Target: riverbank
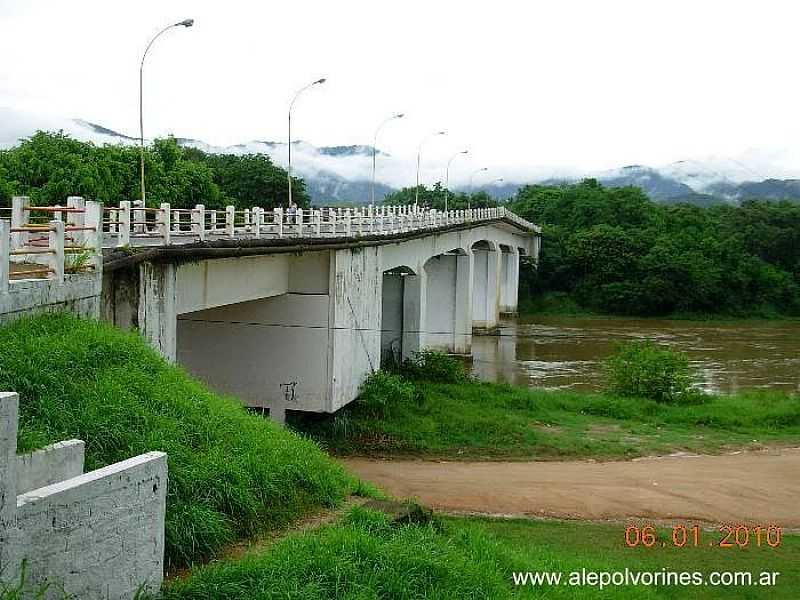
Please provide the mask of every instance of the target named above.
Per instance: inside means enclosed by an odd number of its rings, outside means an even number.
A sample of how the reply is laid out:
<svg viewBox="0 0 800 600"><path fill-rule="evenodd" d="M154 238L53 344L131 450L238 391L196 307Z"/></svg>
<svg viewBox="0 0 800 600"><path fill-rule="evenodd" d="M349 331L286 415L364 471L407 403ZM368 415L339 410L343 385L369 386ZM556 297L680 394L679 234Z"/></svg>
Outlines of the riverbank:
<svg viewBox="0 0 800 600"><path fill-rule="evenodd" d="M685 452L716 454L744 448L756 449L768 446L800 445L800 397L777 392L744 393L727 396L705 396L700 403L670 405L647 400L584 392L546 391L469 380L462 383L409 382L414 394L395 395L391 389L386 389L385 410L381 415L357 400L334 415L293 414L289 421L292 427L322 443L330 452L342 456L413 457L459 459L533 459L540 460L589 458L611 460Z"/></svg>

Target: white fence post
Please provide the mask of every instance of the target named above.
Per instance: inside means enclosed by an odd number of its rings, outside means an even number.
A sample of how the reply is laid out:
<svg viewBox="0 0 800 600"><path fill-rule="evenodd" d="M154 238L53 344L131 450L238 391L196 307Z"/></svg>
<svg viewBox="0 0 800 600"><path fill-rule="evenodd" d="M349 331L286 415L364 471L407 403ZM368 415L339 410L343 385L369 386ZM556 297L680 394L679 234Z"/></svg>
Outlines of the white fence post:
<svg viewBox="0 0 800 600"><path fill-rule="evenodd" d="M260 238L262 233L263 215L264 211L263 208L257 206L252 208L253 224L253 234L254 238Z"/></svg>
<svg viewBox="0 0 800 600"><path fill-rule="evenodd" d="M146 233L147 231L145 206L144 202L140 200L136 200L132 202L133 211L132 215L133 227L133 233Z"/></svg>
<svg viewBox="0 0 800 600"><path fill-rule="evenodd" d="M180 232L180 221L181 213L177 209L173 209L171 217L172 231L175 232Z"/></svg>
<svg viewBox="0 0 800 600"><path fill-rule="evenodd" d="M277 236L282 239L283 235L283 211L281 207L277 207L273 209L273 219L277 229Z"/></svg>
<svg viewBox="0 0 800 600"><path fill-rule="evenodd" d="M251 219L251 212L250 208L245 208L244 211L244 225L245 233L249 232L250 231Z"/></svg>
<svg viewBox="0 0 800 600"><path fill-rule="evenodd" d="M321 237L321 229L322 215L320 209L315 209L313 213L314 214L315 232L315 237Z"/></svg>
<svg viewBox="0 0 800 600"><path fill-rule="evenodd" d="M51 220L49 233L50 267L52 270L54 279L61 285L64 281L64 269L65 265L64 256L64 222L60 220Z"/></svg>
<svg viewBox="0 0 800 600"><path fill-rule="evenodd" d="M130 245L131 221L131 201L121 201L118 213L118 231L117 246L121 247Z"/></svg>
<svg viewBox="0 0 800 600"><path fill-rule="evenodd" d="M303 209L298 207L296 210L297 235L299 237L303 237Z"/></svg>
<svg viewBox="0 0 800 600"><path fill-rule="evenodd" d="M0 294L8 293L10 272L10 251L11 247L10 240L10 233L11 225L9 220L0 220Z"/></svg>
<svg viewBox="0 0 800 600"><path fill-rule="evenodd" d="M228 205L225 209L225 235L229 237L234 237L235 233L235 206Z"/></svg>
<svg viewBox="0 0 800 600"><path fill-rule="evenodd" d="M192 230L193 234L198 236L199 241L205 241L205 207L201 204L197 204L191 214L192 220Z"/></svg>
<svg viewBox="0 0 800 600"><path fill-rule="evenodd" d="M30 198L26 196L14 196L12 200L11 228L16 229L28 226L30 213L27 208L30 204ZM23 232L11 233L11 238L10 242L12 250L19 249L27 244L27 233Z"/></svg>
<svg viewBox="0 0 800 600"><path fill-rule="evenodd" d="M210 226L209 228L211 233L216 233L217 223L217 210L213 209L210 214Z"/></svg>
<svg viewBox="0 0 800 600"><path fill-rule="evenodd" d="M349 207L345 209L345 232L347 237L351 237L352 231L352 224L350 208Z"/></svg>
<svg viewBox="0 0 800 600"><path fill-rule="evenodd" d="M71 210L66 211L66 223L67 227L83 228L85 221L85 201L82 197L76 196L71 196L67 198L67 208ZM79 230L70 232L75 246L82 246L86 237L85 230ZM74 211L83 211L81 212L72 212Z"/></svg>
<svg viewBox="0 0 800 600"><path fill-rule="evenodd" d="M171 211L169 203L161 203L159 215L160 215L159 227L161 236L162 236L164 245L169 245L171 241Z"/></svg>
<svg viewBox="0 0 800 600"><path fill-rule="evenodd" d="M92 257L89 262L94 266L95 272L99 272L102 268L103 257L102 254L103 230L103 208L101 203L96 201L85 201L85 211L83 218L84 227L91 228L85 231L84 242L86 249L92 251Z"/></svg>

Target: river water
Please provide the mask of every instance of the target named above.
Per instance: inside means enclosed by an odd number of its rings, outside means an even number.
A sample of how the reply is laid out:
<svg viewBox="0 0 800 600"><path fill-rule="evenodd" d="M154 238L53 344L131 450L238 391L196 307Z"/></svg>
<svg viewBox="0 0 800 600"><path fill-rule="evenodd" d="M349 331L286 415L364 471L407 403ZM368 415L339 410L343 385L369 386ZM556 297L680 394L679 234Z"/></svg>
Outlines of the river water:
<svg viewBox="0 0 800 600"><path fill-rule="evenodd" d="M689 356L697 387L709 392L728 393L751 389L771 389L792 392L800 392L800 322L779 321L724 323L619 318L527 317L502 319L498 335L473 336L473 372L482 379L540 388L597 390L603 386L602 360L611 354L618 342L648 339L684 352Z"/></svg>

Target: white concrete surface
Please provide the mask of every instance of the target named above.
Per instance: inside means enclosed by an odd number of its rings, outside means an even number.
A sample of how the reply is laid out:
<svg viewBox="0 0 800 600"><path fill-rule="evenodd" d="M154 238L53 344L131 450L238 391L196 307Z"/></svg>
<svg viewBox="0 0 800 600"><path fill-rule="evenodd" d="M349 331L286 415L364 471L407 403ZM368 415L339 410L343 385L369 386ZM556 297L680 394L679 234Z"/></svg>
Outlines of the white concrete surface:
<svg viewBox="0 0 800 600"><path fill-rule="evenodd" d="M62 598L65 591L70 597L92 600L130 600L141 588L154 593L159 589L163 575L164 531L167 478L166 454L159 452L151 452L85 474L77 473L83 462L83 443L77 440L54 445L26 456L16 457L16 441L18 410L17 393L0 393L0 581L16 585L22 562L26 564L26 582L34 592L46 585L45 598Z"/></svg>

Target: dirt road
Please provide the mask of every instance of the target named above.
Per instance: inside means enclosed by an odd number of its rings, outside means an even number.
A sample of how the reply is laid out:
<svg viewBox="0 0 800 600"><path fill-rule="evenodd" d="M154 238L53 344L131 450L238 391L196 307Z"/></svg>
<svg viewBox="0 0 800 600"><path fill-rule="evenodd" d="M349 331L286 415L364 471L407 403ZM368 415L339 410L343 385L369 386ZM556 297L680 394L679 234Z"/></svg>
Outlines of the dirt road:
<svg viewBox="0 0 800 600"><path fill-rule="evenodd" d="M700 520L711 524L726 523L776 524L789 529L800 529L800 448L724 455L648 458L622 462L449 462L355 459L343 459L344 465L358 476L379 486L398 497L414 497L435 509L492 514L542 516L598 520L636 518Z"/></svg>

